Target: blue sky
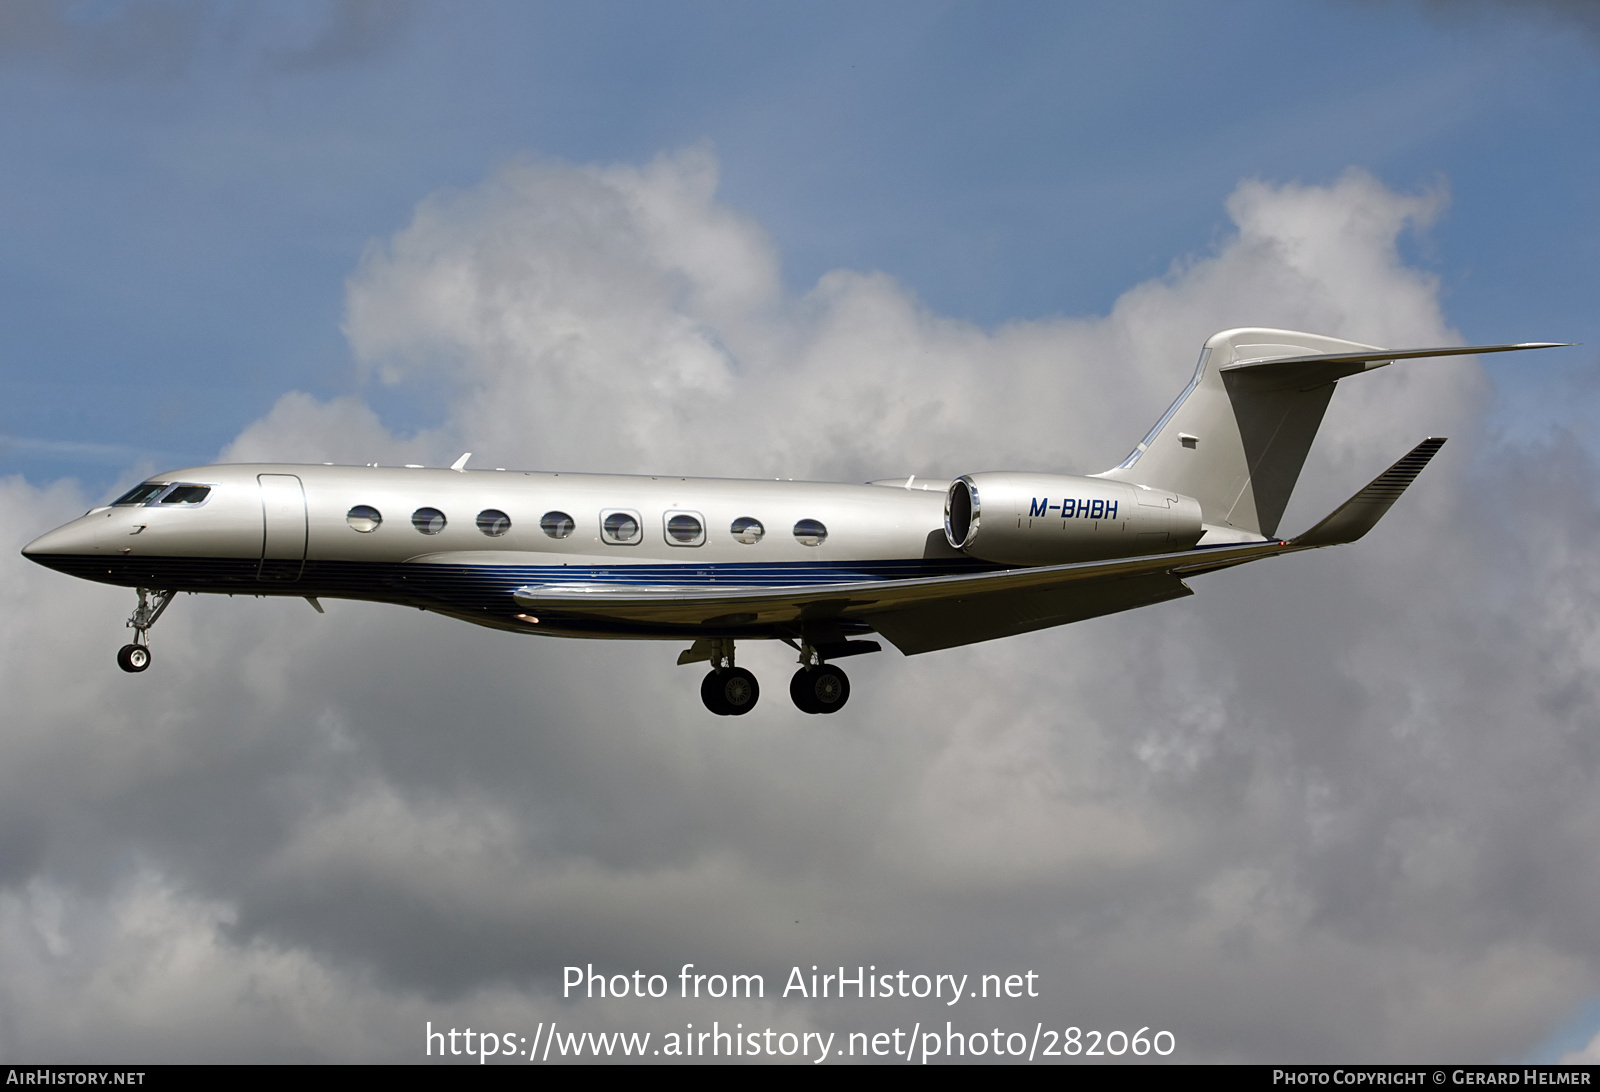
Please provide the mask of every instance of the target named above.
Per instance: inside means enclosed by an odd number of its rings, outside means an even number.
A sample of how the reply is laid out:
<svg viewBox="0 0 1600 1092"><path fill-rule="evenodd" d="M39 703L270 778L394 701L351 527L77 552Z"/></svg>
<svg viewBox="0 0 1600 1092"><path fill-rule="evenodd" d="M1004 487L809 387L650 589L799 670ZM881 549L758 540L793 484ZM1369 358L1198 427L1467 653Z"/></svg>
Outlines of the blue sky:
<svg viewBox="0 0 1600 1092"><path fill-rule="evenodd" d="M828 269L885 270L940 313L981 323L1102 313L1125 288L1213 248L1228 226L1222 203L1241 178L1322 183L1357 165L1401 192L1443 188L1450 204L1429 230L1403 240L1412 260L1440 276L1448 317L1470 341L1553 339L1597 343L1593 271L1600 260L1600 143L1591 138L1600 98L1600 32L1554 8L1396 3L880 4L204 5L91 3L19 7L0 61L0 128L9 166L0 179L0 332L4 339L0 468L37 482L68 474L104 490L137 455L159 464L204 462L286 389L335 394L359 385L339 328L345 283L369 243L398 229L427 193L471 186L512 158L622 164L708 141L721 162L723 201L754 216L775 238L787 283L802 290ZM1573 365L1541 361L1535 385L1502 409L1538 426L1540 396ZM390 425L429 424L429 408L401 392L375 392Z"/></svg>

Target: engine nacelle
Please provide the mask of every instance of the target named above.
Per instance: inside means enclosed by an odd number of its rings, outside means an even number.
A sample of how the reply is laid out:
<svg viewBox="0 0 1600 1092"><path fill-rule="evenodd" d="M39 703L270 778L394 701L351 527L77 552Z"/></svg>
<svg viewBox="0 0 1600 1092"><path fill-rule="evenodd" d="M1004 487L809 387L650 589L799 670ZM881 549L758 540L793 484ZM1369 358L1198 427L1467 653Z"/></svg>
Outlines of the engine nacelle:
<svg viewBox="0 0 1600 1092"><path fill-rule="evenodd" d="M946 492L945 527L948 544L970 556L1000 564L1045 565L1175 551L1193 546L1202 535L1200 504L1195 499L1174 492L1098 478L1026 473L983 473L958 477Z"/></svg>

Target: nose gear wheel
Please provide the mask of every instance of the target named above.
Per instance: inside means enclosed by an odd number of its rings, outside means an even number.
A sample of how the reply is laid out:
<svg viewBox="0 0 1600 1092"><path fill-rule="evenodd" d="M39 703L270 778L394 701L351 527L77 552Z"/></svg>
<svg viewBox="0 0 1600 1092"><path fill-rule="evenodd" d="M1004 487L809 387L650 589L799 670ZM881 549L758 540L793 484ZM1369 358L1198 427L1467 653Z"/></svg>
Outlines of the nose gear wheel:
<svg viewBox="0 0 1600 1092"><path fill-rule="evenodd" d="M122 647L117 654L118 666L126 672L137 673L146 670L150 664L151 656L148 641L148 633L175 596L175 591L169 590L151 592L148 588L137 588L138 603L126 626L135 630L134 642Z"/></svg>
<svg viewBox="0 0 1600 1092"><path fill-rule="evenodd" d="M117 654L117 661L120 668L126 672L133 673L141 672L148 668L151 659L149 650L147 646L138 644L129 644L122 647Z"/></svg>

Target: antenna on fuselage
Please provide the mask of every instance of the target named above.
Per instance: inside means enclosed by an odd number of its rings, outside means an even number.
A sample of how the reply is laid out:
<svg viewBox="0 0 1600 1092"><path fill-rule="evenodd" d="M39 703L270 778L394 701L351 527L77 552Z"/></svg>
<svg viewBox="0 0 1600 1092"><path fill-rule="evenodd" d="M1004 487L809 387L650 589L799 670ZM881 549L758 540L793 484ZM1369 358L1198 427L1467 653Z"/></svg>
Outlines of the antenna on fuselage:
<svg viewBox="0 0 1600 1092"><path fill-rule="evenodd" d="M458 472L464 472L466 465L472 454L470 451L462 454L449 468Z"/></svg>

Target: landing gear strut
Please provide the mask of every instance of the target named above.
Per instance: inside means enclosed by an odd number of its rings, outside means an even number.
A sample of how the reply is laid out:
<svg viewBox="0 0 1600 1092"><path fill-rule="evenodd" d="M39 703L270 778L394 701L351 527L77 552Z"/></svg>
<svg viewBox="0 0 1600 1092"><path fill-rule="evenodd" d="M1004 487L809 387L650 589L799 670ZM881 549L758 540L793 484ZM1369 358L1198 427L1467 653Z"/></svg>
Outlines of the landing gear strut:
<svg viewBox="0 0 1600 1092"><path fill-rule="evenodd" d="M826 632L820 637L811 634L798 640L787 637L782 639L799 652L800 668L790 680L790 696L797 708L808 714L831 714L842 708L850 696L850 684L845 672L824 660L881 651L877 641L847 640L838 634L830 641ZM759 686L753 673L734 665L734 638L701 638L678 656L679 665L709 661L712 670L702 680L701 697L707 708L718 715L742 715L754 707L759 697Z"/></svg>
<svg viewBox="0 0 1600 1092"><path fill-rule="evenodd" d="M810 714L831 714L843 707L849 698L850 688L848 677L839 667L823 663L820 651L808 641L800 646L800 668L791 679L789 688L792 701L800 711Z"/></svg>
<svg viewBox="0 0 1600 1092"><path fill-rule="evenodd" d="M790 681L790 694L794 703L801 711L812 714L823 714L834 713L844 706L850 694L850 686L847 675L839 668L825 663L799 668Z"/></svg>
<svg viewBox="0 0 1600 1092"><path fill-rule="evenodd" d="M734 666L734 640L727 638L707 641L707 650L712 669L704 678L701 685L701 697L707 708L715 714L727 716L742 715L750 711L759 700L759 685L754 675L748 670Z"/></svg>
<svg viewBox="0 0 1600 1092"><path fill-rule="evenodd" d="M126 672L137 673L148 669L151 658L147 634L174 597L175 592L170 590L153 592L143 587L137 589L138 603L126 626L135 630L134 642L121 647L117 655L118 666Z"/></svg>

